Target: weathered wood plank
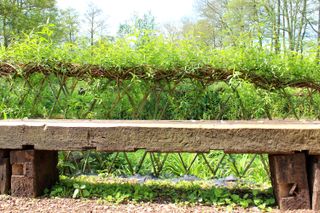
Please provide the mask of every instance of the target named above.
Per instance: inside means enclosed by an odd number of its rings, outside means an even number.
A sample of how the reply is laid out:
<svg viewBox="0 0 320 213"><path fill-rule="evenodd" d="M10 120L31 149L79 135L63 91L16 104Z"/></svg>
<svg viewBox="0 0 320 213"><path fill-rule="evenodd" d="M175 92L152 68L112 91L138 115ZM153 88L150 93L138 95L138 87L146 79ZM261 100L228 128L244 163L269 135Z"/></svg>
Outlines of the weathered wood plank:
<svg viewBox="0 0 320 213"><path fill-rule="evenodd" d="M311 203L310 198L307 169L306 166L306 153L294 153L296 154L280 155L269 155L269 161L270 165L271 177L273 188L280 210L308 209L310 209Z"/></svg>
<svg viewBox="0 0 320 213"><path fill-rule="evenodd" d="M0 194L6 194L9 192L11 184L10 185L11 177L11 168L9 155L9 151L7 150L0 150Z"/></svg>
<svg viewBox="0 0 320 213"><path fill-rule="evenodd" d="M309 172L309 179L311 195L312 205L312 210L317 211L319 211L320 209L320 157L319 155L317 156L309 156L308 162Z"/></svg>
<svg viewBox="0 0 320 213"><path fill-rule="evenodd" d="M292 153L296 151L308 150L312 154L320 154L320 122L294 121L231 121L227 122L223 121L148 121L90 120L10 120L6 121L0 121L0 149L20 149L26 145L32 145L37 150L70 150L93 149L104 151L133 151L137 149L145 149L149 151L176 152L206 152L210 150L223 150L227 152L246 153Z"/></svg>

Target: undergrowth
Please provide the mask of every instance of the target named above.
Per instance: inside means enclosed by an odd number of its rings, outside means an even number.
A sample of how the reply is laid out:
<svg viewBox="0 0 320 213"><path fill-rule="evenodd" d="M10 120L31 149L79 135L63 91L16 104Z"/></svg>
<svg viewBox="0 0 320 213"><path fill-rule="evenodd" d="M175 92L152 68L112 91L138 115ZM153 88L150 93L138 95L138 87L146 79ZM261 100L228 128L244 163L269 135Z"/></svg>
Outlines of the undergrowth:
<svg viewBox="0 0 320 213"><path fill-rule="evenodd" d="M71 177L61 176L60 183L54 186L51 191L46 192L51 197L98 199L102 201L110 202L119 204L122 203L134 202L135 203L146 202L167 203L165 202L177 203L187 205L197 204L221 206L239 206L245 208L256 206L261 209L267 210L276 204L270 188L266 188L258 185L254 186L248 183L242 182L235 183L226 187L219 187L208 181L183 181L175 182L168 180L148 180L143 183L140 183L133 179L105 178L94 176L85 176Z"/></svg>

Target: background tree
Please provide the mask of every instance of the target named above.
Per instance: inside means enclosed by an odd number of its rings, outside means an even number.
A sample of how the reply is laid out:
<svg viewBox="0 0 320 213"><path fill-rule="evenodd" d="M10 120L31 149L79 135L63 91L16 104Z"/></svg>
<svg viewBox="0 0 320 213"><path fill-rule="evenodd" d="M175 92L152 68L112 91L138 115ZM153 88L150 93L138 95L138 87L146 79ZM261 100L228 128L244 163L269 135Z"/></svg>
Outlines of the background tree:
<svg viewBox="0 0 320 213"><path fill-rule="evenodd" d="M59 30L62 35L62 39L65 41L71 42L75 42L79 32L79 23L80 25L79 19L79 15L75 10L70 8L71 9L61 10L60 9L59 26Z"/></svg>
<svg viewBox="0 0 320 213"><path fill-rule="evenodd" d="M96 39L96 37L101 36L102 34L106 29L106 23L102 16L103 14L102 10L100 9L96 6L92 4L90 4L85 14L85 21L89 28L89 37L91 46L93 46Z"/></svg>
<svg viewBox="0 0 320 213"><path fill-rule="evenodd" d="M135 32L135 30L139 31L140 35L142 36L147 32L151 32L156 30L156 28L155 17L150 13L152 12L149 12L140 17L138 15L134 15L132 19L129 21L124 22L126 23L121 23L119 26L119 28L117 34L120 37L124 37Z"/></svg>
<svg viewBox="0 0 320 213"><path fill-rule="evenodd" d="M2 40L2 44L7 48L13 38L22 34L23 33L27 33L40 25L48 23L56 23L57 11L55 4L56 4L55 0L41 0L37 1L27 0L0 0L0 25Z"/></svg>
<svg viewBox="0 0 320 213"><path fill-rule="evenodd" d="M207 19L207 23L212 23L205 28L216 33L209 34L205 33L214 40L221 39L223 46L246 45L244 46L256 45L260 47L270 47L270 49L278 53L281 51L287 51L304 52L304 43L307 36L311 36L308 24L308 20L314 17L313 7L318 4L310 0L221 0L199 0L196 2L198 12L201 18L196 24L197 25ZM315 39L314 34L312 39Z"/></svg>

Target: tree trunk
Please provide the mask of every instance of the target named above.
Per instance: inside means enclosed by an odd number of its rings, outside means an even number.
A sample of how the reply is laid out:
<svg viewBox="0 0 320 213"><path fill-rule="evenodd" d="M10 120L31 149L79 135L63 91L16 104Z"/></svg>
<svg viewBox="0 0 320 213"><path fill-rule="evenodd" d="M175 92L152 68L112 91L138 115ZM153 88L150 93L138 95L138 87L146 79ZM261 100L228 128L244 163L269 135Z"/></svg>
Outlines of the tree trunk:
<svg viewBox="0 0 320 213"><path fill-rule="evenodd" d="M285 21L285 17L283 14L282 19L282 35L283 39L282 37L283 45L283 51L286 52L286 33L285 28L286 24Z"/></svg>
<svg viewBox="0 0 320 213"><path fill-rule="evenodd" d="M280 11L281 7L281 1L279 0L277 0L277 7L276 22L277 22L276 24L275 41L275 50L276 54L280 53L280 33L281 17L281 9Z"/></svg>
<svg viewBox="0 0 320 213"><path fill-rule="evenodd" d="M2 29L3 33L3 42L4 42L3 44L5 48L7 48L9 44L9 40L7 30L7 18L5 17L3 17L3 31Z"/></svg>
<svg viewBox="0 0 320 213"><path fill-rule="evenodd" d="M317 38L317 63L319 63L320 61L320 0L318 0L318 23Z"/></svg>

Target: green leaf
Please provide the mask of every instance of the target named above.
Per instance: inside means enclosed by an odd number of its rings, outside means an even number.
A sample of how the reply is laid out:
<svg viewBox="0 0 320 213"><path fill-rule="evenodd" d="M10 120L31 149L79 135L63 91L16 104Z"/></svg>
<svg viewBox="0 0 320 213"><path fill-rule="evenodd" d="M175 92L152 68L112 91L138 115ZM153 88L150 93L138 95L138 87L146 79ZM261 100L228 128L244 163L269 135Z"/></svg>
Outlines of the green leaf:
<svg viewBox="0 0 320 213"><path fill-rule="evenodd" d="M249 202L246 200L242 200L241 199L240 204L243 208L247 208L249 206Z"/></svg>
<svg viewBox="0 0 320 213"><path fill-rule="evenodd" d="M237 203L241 200L240 196L236 194L232 194L231 197L233 201Z"/></svg>
<svg viewBox="0 0 320 213"><path fill-rule="evenodd" d="M90 192L87 190L85 190L82 192L84 198L85 197L89 197L90 196Z"/></svg>
<svg viewBox="0 0 320 213"><path fill-rule="evenodd" d="M77 198L80 192L81 191L77 188L76 190L75 188L72 198Z"/></svg>

